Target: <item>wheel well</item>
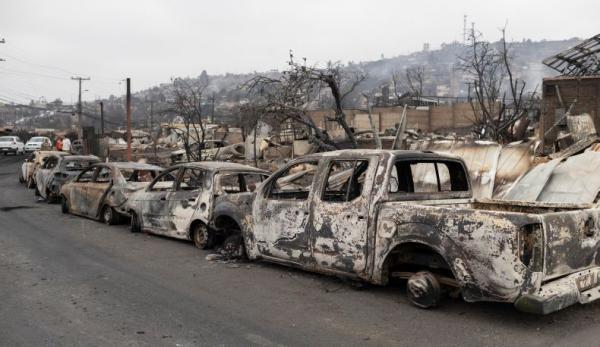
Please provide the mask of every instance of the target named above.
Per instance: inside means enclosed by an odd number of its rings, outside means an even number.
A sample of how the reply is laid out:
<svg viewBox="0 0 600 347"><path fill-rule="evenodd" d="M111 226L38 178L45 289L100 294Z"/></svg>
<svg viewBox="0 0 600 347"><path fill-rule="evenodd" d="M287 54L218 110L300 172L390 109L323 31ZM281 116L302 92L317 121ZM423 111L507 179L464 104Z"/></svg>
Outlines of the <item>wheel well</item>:
<svg viewBox="0 0 600 347"><path fill-rule="evenodd" d="M221 230L225 229L234 230L241 230L240 226L238 224L235 219L229 216L225 215L221 215L216 218L214 224L216 228Z"/></svg>
<svg viewBox="0 0 600 347"><path fill-rule="evenodd" d="M416 272L426 270L445 277L455 278L451 268L442 255L433 248L424 244L416 242L410 242L396 245L388 254L384 262L382 278L385 281L389 281L393 276L391 274L401 272Z"/></svg>

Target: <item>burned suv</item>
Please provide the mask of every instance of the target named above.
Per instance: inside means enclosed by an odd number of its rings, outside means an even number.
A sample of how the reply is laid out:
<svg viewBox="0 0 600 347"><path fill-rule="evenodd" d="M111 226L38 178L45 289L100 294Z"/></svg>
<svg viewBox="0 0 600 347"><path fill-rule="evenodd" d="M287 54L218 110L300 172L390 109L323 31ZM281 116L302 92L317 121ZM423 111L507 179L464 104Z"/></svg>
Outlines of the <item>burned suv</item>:
<svg viewBox="0 0 600 347"><path fill-rule="evenodd" d="M235 243L235 237L241 242L240 229L231 229L232 221L250 214L255 188L268 177L268 172L246 165L224 162L206 162L193 162L176 165L167 169L146 188L132 195L127 204L128 211L131 215L131 228L134 233L142 230L152 233L176 238L192 240L198 248L209 248L222 243Z"/></svg>

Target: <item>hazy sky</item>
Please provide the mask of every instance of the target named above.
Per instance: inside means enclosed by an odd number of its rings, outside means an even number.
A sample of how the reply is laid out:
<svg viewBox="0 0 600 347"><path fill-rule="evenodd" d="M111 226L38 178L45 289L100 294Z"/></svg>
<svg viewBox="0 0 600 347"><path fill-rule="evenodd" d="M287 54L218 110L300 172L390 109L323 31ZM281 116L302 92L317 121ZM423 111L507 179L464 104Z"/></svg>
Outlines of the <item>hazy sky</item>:
<svg viewBox="0 0 600 347"><path fill-rule="evenodd" d="M84 99L89 100L124 93L124 84L118 81L131 76L133 89L138 90L169 80L174 76L197 76L205 68L209 74L261 71L284 68L289 49L314 63L336 60L358 62L409 53L421 49L426 41L435 50L441 43L462 40L463 14L489 39L497 40L499 29L507 20L509 37L513 39L561 39L592 36L600 32L597 16L600 12L600 0L587 0L503 1L463 0L448 1L318 0L287 1L275 0L157 1L109 0L2 0L0 8L0 37L7 41L0 45L0 58L7 60L0 63L0 99L22 102L43 97L50 101L58 96L68 103L76 101L76 82L69 79L74 74L92 77L84 86Z"/></svg>

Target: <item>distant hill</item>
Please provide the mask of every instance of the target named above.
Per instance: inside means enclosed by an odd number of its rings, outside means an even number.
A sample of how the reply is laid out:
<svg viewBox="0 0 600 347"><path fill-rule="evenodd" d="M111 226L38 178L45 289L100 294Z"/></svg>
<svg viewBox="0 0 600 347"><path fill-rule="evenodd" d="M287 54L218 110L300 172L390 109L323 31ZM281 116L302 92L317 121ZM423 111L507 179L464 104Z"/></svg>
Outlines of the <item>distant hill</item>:
<svg viewBox="0 0 600 347"><path fill-rule="evenodd" d="M368 78L361 84L359 89L346 101L346 107L357 107L362 103L361 91L377 92L381 90L383 86L391 84L391 77L394 72L398 73L402 82L406 67L421 65L425 67L424 94L429 96L452 97L466 96L466 84L461 72L456 68L457 58L463 54L465 46L459 43L442 44L440 49L420 52L372 61L347 63L348 68L361 68L368 74ZM530 90L541 84L543 77L558 74L542 64L542 60L578 43L581 39L573 38L566 40L549 40L535 41L527 40L511 43L515 74L526 81ZM154 113L153 122L156 124L170 120L175 115L163 111L170 108L170 102L173 98L172 93L173 86L170 81L133 94L133 121L137 127L148 127L150 122L150 99ZM217 117L231 114L233 106L246 99L246 93L238 87L256 74L232 74L228 73L220 75L208 75L211 82L206 96L214 97L214 106ZM60 112L53 116L39 117L39 110L31 109L22 111L21 124L37 127L50 127L70 122L70 116ZM104 100L106 128L113 128L124 123L124 96L112 96ZM98 110L97 104L86 103L83 107L86 111L85 124L99 127ZM212 107L212 102L207 99L205 108L209 114ZM278 71L268 71L269 74L277 75ZM199 72L198 78L207 72ZM60 122L52 117L61 118Z"/></svg>

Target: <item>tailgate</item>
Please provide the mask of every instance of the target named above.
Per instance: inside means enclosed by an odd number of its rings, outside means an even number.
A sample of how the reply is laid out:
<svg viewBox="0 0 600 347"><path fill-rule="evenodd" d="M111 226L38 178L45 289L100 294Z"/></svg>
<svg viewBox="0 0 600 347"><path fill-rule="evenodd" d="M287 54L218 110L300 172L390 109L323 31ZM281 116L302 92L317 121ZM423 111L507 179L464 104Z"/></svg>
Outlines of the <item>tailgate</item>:
<svg viewBox="0 0 600 347"><path fill-rule="evenodd" d="M600 210L596 209L587 209L565 212L550 213L542 215L546 239L544 263L545 275L544 280L548 280L575 272L596 265L600 264L598 250L600 246L600 239L599 220Z"/></svg>

